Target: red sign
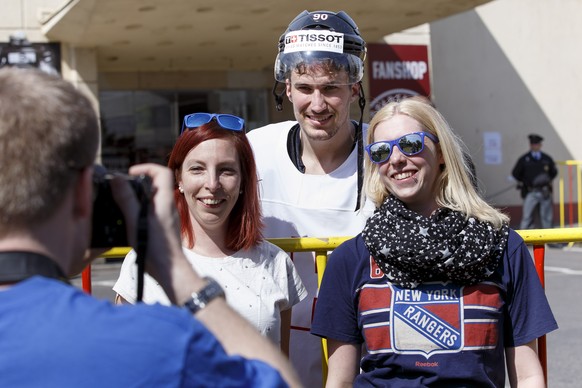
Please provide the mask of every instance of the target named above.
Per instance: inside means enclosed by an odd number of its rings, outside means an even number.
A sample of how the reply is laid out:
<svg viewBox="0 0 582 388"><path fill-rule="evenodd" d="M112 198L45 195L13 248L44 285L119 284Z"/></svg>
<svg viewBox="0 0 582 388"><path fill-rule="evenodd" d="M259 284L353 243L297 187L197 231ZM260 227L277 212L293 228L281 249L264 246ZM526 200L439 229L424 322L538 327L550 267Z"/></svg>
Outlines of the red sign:
<svg viewBox="0 0 582 388"><path fill-rule="evenodd" d="M370 98L371 102L370 113L371 117L386 104L392 101L396 101L409 96L419 95L430 97L430 81L429 72L428 49L426 45L399 45L377 44L367 44L367 55Z"/></svg>

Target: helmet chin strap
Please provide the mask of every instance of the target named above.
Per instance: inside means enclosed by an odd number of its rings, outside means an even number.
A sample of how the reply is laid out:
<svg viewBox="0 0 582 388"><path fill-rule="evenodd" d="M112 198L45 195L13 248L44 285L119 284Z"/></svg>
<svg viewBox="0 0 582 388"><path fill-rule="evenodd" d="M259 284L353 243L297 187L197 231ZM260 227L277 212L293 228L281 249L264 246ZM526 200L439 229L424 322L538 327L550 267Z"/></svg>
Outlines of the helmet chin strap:
<svg viewBox="0 0 582 388"><path fill-rule="evenodd" d="M279 81L275 81L272 91L272 93L275 99L276 109L279 112L283 110L283 106L282 105L283 101L283 97L285 93L285 88L279 93L277 93L277 87L280 82Z"/></svg>
<svg viewBox="0 0 582 388"><path fill-rule="evenodd" d="M360 117L358 125L356 129L357 153L357 201L355 211L360 210L361 194L363 187L363 177L364 179L363 164L364 149L363 142L363 115L366 102L365 97L363 90L363 86L361 81L359 81L359 98L358 102L360 109Z"/></svg>

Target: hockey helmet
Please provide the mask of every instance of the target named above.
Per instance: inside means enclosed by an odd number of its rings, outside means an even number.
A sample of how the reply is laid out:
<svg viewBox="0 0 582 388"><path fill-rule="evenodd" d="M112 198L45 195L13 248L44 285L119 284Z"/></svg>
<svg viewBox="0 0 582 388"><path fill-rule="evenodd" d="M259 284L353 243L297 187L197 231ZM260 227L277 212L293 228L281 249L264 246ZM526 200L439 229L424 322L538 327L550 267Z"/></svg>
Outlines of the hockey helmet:
<svg viewBox="0 0 582 388"><path fill-rule="evenodd" d="M291 71L296 69L300 66L307 66L315 62L329 61L337 69L344 69L348 74L348 83L353 84L362 80L364 68L364 62L366 55L366 44L361 35L355 22L343 11L336 13L328 11L302 11L289 25L286 31L281 35L278 45L278 54L275 62L274 71L275 81L284 82L289 76Z"/></svg>

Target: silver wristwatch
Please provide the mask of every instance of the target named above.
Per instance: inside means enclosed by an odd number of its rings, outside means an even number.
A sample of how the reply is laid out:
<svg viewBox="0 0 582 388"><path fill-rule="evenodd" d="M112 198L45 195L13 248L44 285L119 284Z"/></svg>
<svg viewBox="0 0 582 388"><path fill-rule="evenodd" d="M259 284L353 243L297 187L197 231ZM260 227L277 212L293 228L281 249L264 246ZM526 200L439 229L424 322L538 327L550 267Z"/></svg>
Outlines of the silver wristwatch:
<svg viewBox="0 0 582 388"><path fill-rule="evenodd" d="M202 278L208 282L202 289L197 292L192 293L191 299L187 301L184 305L193 315L205 307L214 299L218 297L225 297L225 294L221 286L213 279L209 277Z"/></svg>

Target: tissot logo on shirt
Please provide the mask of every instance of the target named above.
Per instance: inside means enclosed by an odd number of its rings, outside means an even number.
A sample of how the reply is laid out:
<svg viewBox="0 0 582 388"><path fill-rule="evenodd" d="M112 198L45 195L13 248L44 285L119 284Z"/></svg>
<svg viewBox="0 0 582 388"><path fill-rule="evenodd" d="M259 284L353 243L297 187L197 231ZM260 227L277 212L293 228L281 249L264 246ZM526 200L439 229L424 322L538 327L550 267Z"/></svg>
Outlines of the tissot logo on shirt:
<svg viewBox="0 0 582 388"><path fill-rule="evenodd" d="M305 51L322 51L339 53L343 53L344 38L344 34L331 31L313 30L290 31L285 37L285 44L284 53L289 53Z"/></svg>

